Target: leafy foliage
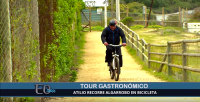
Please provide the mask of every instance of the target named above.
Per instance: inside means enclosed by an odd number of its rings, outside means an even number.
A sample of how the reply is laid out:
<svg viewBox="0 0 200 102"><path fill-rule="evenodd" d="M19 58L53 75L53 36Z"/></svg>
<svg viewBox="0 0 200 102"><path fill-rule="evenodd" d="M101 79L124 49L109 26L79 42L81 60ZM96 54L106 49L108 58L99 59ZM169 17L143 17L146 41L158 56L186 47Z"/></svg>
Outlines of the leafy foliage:
<svg viewBox="0 0 200 102"><path fill-rule="evenodd" d="M142 7L146 5L145 4L137 2L129 2L131 3L124 4L120 3L120 12L127 12L127 5L129 8L129 12L132 13L142 13L143 12ZM113 10L116 11L116 10L115 7L116 9L116 4L113 5ZM110 10L111 10L111 5L109 5L107 9ZM150 9L147 8L147 13L149 13Z"/></svg>
<svg viewBox="0 0 200 102"><path fill-rule="evenodd" d="M200 1L198 0L154 0L153 5L153 9L152 9L154 13L162 13L162 7L165 7L165 13L169 13L178 12L179 10L178 6L179 7L184 8L193 9L197 7L200 7ZM148 7L152 6L151 5L152 0L121 0L123 1L127 4L134 2L142 3Z"/></svg>
<svg viewBox="0 0 200 102"><path fill-rule="evenodd" d="M129 28L131 25L134 21L135 20L131 17L127 17L122 20L123 24L127 25Z"/></svg>
<svg viewBox="0 0 200 102"><path fill-rule="evenodd" d="M194 15L193 13L192 17L190 21L194 21L199 22L200 20L200 7L196 8L195 7Z"/></svg>
<svg viewBox="0 0 200 102"><path fill-rule="evenodd" d="M61 75L72 75L70 81L75 81L77 72L73 70L71 70L71 67L74 66L74 62L73 61L75 53L75 48L74 48L76 43L75 42L81 35L80 30L81 32L81 11L85 6L85 5L82 0L57 0L57 4L58 8L57 12L54 13L54 23L55 33L53 33L54 36L58 36L57 37L52 43L48 45L48 53L45 55L44 60L45 64L49 60L51 55L53 60L52 60L50 65L47 65L51 68L55 70L54 76L49 75L49 77L53 77L53 80L57 82Z"/></svg>

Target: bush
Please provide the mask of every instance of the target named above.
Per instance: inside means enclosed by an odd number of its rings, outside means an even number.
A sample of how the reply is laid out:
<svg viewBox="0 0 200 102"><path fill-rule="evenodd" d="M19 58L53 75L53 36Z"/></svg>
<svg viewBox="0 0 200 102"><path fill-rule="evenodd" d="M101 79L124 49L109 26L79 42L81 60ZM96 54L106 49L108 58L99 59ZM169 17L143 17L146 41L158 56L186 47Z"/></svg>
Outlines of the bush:
<svg viewBox="0 0 200 102"><path fill-rule="evenodd" d="M162 26L158 25L151 25L147 27L149 28L153 28L157 30L160 28L162 28Z"/></svg>
<svg viewBox="0 0 200 102"><path fill-rule="evenodd" d="M148 26L148 28L162 28L162 26L158 25L152 25Z"/></svg>
<svg viewBox="0 0 200 102"><path fill-rule="evenodd" d="M123 19L122 22L130 28L131 25L134 21L135 20L131 17L127 17Z"/></svg>
<svg viewBox="0 0 200 102"><path fill-rule="evenodd" d="M140 29L145 27L142 25L134 25L136 26L131 26L131 29Z"/></svg>
<svg viewBox="0 0 200 102"><path fill-rule="evenodd" d="M150 22L150 25L157 25L157 23L155 22Z"/></svg>

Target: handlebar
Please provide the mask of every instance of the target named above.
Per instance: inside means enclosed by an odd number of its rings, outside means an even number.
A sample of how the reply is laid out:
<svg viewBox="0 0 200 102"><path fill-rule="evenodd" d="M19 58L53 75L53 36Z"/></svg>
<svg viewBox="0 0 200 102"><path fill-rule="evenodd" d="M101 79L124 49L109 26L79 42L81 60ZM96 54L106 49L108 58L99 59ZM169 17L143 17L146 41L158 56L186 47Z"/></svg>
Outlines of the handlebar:
<svg viewBox="0 0 200 102"><path fill-rule="evenodd" d="M121 45L116 45L110 44L107 46L117 47L121 47L123 45L119 44Z"/></svg>

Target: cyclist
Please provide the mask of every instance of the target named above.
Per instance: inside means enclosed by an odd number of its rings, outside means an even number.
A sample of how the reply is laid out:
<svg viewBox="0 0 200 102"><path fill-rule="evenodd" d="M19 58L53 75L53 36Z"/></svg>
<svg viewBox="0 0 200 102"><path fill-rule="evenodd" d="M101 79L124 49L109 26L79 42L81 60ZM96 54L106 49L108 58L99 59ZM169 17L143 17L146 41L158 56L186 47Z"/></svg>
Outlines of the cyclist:
<svg viewBox="0 0 200 102"><path fill-rule="evenodd" d="M120 44L120 36L122 40L122 46L126 46L126 40L125 35L122 29L115 24L117 24L115 20L111 20L108 27L105 28L102 33L101 36L102 43L106 46L107 50L106 51L105 62L106 62L109 64L107 65L111 67L112 56L112 52L114 52L114 48L110 46L108 46L109 44L118 45ZM123 63L122 59L121 48L122 47L117 47L116 50L116 52L119 56L119 62L121 68ZM121 73L121 69L120 67L120 71ZM110 72L110 67L109 70Z"/></svg>

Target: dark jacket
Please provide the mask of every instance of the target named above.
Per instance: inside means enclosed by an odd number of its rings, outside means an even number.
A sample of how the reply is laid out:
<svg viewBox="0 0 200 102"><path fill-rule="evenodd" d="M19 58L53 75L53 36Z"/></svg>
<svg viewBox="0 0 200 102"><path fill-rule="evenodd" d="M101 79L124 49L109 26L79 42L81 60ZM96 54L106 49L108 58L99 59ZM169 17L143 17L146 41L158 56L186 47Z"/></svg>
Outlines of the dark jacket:
<svg viewBox="0 0 200 102"><path fill-rule="evenodd" d="M109 27L109 26L105 28L102 33L101 37L102 43L107 42L108 44L119 45L120 43L120 36L122 40L122 43L126 43L126 40L123 30L119 27L117 25L115 31L112 31Z"/></svg>

